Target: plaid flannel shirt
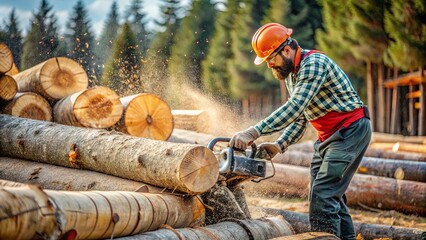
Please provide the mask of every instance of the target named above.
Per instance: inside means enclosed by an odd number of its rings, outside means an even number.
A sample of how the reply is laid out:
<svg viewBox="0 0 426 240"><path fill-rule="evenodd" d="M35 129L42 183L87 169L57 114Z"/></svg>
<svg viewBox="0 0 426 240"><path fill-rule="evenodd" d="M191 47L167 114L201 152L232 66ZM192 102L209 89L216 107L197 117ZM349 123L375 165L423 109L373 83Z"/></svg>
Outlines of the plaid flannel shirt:
<svg viewBox="0 0 426 240"><path fill-rule="evenodd" d="M323 53L312 53L303 58L300 63L300 68L296 74L290 74L285 80L290 96L287 102L253 127L262 135L265 135L285 129L277 141L283 151L286 151L287 147L292 144L298 142L304 133L308 122L319 118L331 111L344 112L352 111L363 106L362 102L353 87L349 79L339 66L331 59ZM302 50L302 56L310 50Z"/></svg>

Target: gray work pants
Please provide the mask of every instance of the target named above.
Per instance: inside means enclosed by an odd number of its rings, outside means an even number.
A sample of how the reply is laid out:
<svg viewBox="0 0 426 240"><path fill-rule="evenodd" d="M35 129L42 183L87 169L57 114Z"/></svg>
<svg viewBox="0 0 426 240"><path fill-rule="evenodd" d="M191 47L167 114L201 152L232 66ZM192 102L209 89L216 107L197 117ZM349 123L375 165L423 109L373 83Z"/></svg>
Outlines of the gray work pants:
<svg viewBox="0 0 426 240"><path fill-rule="evenodd" d="M362 159L370 141L372 132L370 122L367 118L361 118L346 128L340 129L323 142L318 141L314 144L315 152L311 164L310 199L310 222L312 231L327 232L334 234L342 239L355 239L355 234L352 219L346 205L346 199L345 192Z"/></svg>

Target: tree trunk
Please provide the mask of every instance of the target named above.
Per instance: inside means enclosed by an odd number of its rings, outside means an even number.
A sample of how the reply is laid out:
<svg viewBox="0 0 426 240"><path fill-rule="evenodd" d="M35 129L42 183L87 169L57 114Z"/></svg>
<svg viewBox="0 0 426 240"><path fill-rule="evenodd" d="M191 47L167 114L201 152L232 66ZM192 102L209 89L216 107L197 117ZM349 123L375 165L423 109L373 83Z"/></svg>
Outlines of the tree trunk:
<svg viewBox="0 0 426 240"><path fill-rule="evenodd" d="M123 238L123 240L139 239L150 240L164 239L173 240L189 239L210 240L225 239L230 240L253 239L255 240L277 238L275 237L286 236L294 234L292 227L280 216L278 217L273 217L262 219L238 220L230 220L200 228L192 228L172 229L166 226L163 229Z"/></svg>
<svg viewBox="0 0 426 240"><path fill-rule="evenodd" d="M86 73L82 67L76 62L70 59L63 57L58 57L56 58L52 58L33 67L19 73L13 76L17 82L19 92L35 92L41 95L50 101L53 100L58 100L77 92L81 91L87 88L88 84L88 78Z"/></svg>
<svg viewBox="0 0 426 240"><path fill-rule="evenodd" d="M390 159L406 160L417 161L426 162L426 154L409 152L394 152L390 150L384 150L374 149L368 148L364 156L371 157Z"/></svg>
<svg viewBox="0 0 426 240"><path fill-rule="evenodd" d="M11 69L14 62L12 53L10 49L5 43L1 42L0 43L0 74L3 74L7 72Z"/></svg>
<svg viewBox="0 0 426 240"><path fill-rule="evenodd" d="M214 154L207 148L202 146L164 142L130 136L100 129L82 128L35 120L17 118L6 115L0 115L0 152L7 156L33 160L68 167L74 167L101 172L158 186L193 194L198 194L206 191L214 185L218 178L218 162Z"/></svg>
<svg viewBox="0 0 426 240"><path fill-rule="evenodd" d="M376 121L375 123L376 117L376 107L375 102L374 85L372 69L372 62L369 60L367 60L367 67L366 65L367 71L366 81L367 89L367 99L368 107L370 112L371 126L373 131L377 130L376 129Z"/></svg>
<svg viewBox="0 0 426 240"><path fill-rule="evenodd" d="M80 169L75 169L24 160L20 159L4 157L0 157L0 169L7 169L7 171L0 170L0 179L2 179L21 183L38 185L45 189L56 190L79 191L97 190L100 191L133 191L157 193L162 192L164 189L159 188L140 182L130 180L109 175L93 171L89 171Z"/></svg>
<svg viewBox="0 0 426 240"><path fill-rule="evenodd" d="M358 169L358 173L387 177L394 178L401 180L409 180L413 181L426 182L426 162L410 161L406 161L390 159L373 158L369 157L364 157ZM312 159L312 154L308 153L292 151L288 151L283 154L276 155L273 159L275 163L287 164L299 166L309 167Z"/></svg>
<svg viewBox="0 0 426 240"><path fill-rule="evenodd" d="M377 142L375 142L370 144L369 148L372 149L387 150L391 150L394 152L402 151L409 152L425 154L426 156L426 145L424 144L402 143L404 142L389 143L387 142L383 143Z"/></svg>
<svg viewBox="0 0 426 240"><path fill-rule="evenodd" d="M169 138L173 130L173 118L171 110L168 104L160 98L153 94L144 93L142 94L138 94L121 98L119 99L124 107L124 112L121 120L117 123L115 128L119 131L135 136L165 141Z"/></svg>
<svg viewBox="0 0 426 240"><path fill-rule="evenodd" d="M394 142L392 143L400 142L416 144L425 144L426 146L426 137L424 136L407 136L391 134L374 132L372 136L371 142Z"/></svg>
<svg viewBox="0 0 426 240"><path fill-rule="evenodd" d="M17 86L16 82L13 77L12 77L8 75L1 75L0 73L0 103L12 100L15 95L16 95L17 91Z"/></svg>
<svg viewBox="0 0 426 240"><path fill-rule="evenodd" d="M386 210L390 209L409 214L416 214L422 216L426 216L426 203L424 194L426 191L426 183L402 180L359 174L355 174L350 184L346 193L349 206L365 205L374 208ZM272 196L276 195L290 197L298 197L307 198L309 190L310 172L309 168L282 164L275 164L276 173L274 177L259 183L245 183L245 192L251 195L262 194L260 195ZM269 168L267 175L271 173Z"/></svg>
<svg viewBox="0 0 426 240"><path fill-rule="evenodd" d="M377 91L378 97L377 102L378 100L377 107L378 112L377 117L378 121L377 122L377 130L380 132L384 132L385 128L384 126L385 118L385 103L384 86L383 84L384 80L384 76L383 78L384 72L384 66L383 62L379 62L378 65L377 74L378 72L377 81L378 79L377 86Z"/></svg>
<svg viewBox="0 0 426 240"><path fill-rule="evenodd" d="M17 93L12 101L8 102L3 111L3 113L18 117L39 120L48 121L52 121L52 109L48 101L40 95L32 92L26 92L22 93Z"/></svg>
<svg viewBox="0 0 426 240"><path fill-rule="evenodd" d="M204 220L204 208L201 202L195 197L187 199L169 195L117 191L109 192L94 191L84 192L74 192L43 190L35 186L30 185L23 187L0 187L0 199L2 199L2 207L0 211L0 239L33 239L40 235L45 238L56 239L72 230L81 239L101 239L124 236L158 229L163 223L173 227L185 227L202 224Z"/></svg>
<svg viewBox="0 0 426 240"><path fill-rule="evenodd" d="M75 93L57 102L54 107L54 121L62 124L82 127L97 128L106 128L111 127L119 121L123 112L123 107L117 94L112 90L106 87L99 86L76 93Z"/></svg>
<svg viewBox="0 0 426 240"><path fill-rule="evenodd" d="M304 233L293 235L283 237L273 238L273 240L331 240L335 239L337 240L341 239L332 234L323 232L307 232L305 233Z"/></svg>
<svg viewBox="0 0 426 240"><path fill-rule="evenodd" d="M426 232L418 229L412 228L408 228L375 224L368 224L364 223L354 222L355 230L357 234L361 234L364 240L369 240L378 239L385 238L383 239L404 240L421 240L426 236ZM296 233L301 233L310 231L310 227L309 218L308 214L301 213L290 211L277 209L267 208L251 207L252 210L263 212L266 216L271 215L275 216L280 215L284 217L291 225L294 229Z"/></svg>
<svg viewBox="0 0 426 240"><path fill-rule="evenodd" d="M418 135L422 136L426 136L426 77L424 72L424 68L423 65L420 69L421 81L419 85L420 85L420 96L419 100L420 104L419 115L419 120Z"/></svg>
<svg viewBox="0 0 426 240"><path fill-rule="evenodd" d="M172 110L173 120L174 118L174 124L175 128L181 129L198 132L205 132L207 128L208 130L209 121L208 116L206 112L202 110Z"/></svg>

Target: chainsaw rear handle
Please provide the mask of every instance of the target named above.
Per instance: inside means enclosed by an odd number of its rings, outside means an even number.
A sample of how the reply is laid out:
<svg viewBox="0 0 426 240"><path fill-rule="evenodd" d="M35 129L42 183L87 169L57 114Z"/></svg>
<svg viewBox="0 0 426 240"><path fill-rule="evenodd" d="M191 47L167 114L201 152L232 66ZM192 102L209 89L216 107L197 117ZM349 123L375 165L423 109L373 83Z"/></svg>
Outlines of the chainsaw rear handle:
<svg viewBox="0 0 426 240"><path fill-rule="evenodd" d="M221 137L217 137L219 138L215 138L210 141L207 147L211 150L213 151L214 146L219 142L230 142L231 138ZM255 143L253 142L251 146L251 151L249 156L247 157L254 159L257 152L257 147ZM241 149L233 148L229 148L232 150L228 150L228 154L231 156L233 156L233 151L239 151L244 153L245 155L245 150Z"/></svg>

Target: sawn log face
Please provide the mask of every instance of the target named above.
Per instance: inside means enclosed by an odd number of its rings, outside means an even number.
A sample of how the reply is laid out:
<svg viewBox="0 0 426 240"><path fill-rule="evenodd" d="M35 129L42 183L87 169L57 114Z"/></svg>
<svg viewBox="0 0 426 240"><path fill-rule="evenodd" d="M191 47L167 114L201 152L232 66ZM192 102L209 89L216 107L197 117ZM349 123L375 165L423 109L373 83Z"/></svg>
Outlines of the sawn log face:
<svg viewBox="0 0 426 240"><path fill-rule="evenodd" d="M134 137L120 133L97 129L82 128L35 120L18 118L6 115L0 115L0 155L27 159L69 167L76 167L96 171L172 189L192 194L196 194L204 192L211 188L216 182L218 177L218 163L213 153L206 147L197 145L172 143Z"/></svg>

